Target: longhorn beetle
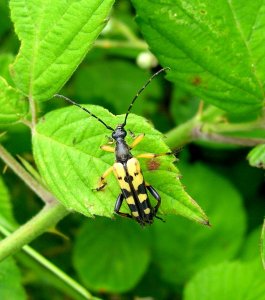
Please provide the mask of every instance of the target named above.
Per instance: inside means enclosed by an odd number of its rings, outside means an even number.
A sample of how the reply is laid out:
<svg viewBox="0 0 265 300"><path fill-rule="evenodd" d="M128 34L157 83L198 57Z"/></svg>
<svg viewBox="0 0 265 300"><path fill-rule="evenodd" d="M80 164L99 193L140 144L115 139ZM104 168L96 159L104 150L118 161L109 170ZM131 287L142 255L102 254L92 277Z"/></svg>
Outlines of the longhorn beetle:
<svg viewBox="0 0 265 300"><path fill-rule="evenodd" d="M135 137L131 145L128 145L125 140L127 133L125 129L127 119L131 109L135 101L142 92L157 75L166 70L171 68L163 68L154 74L137 93L132 100L129 106L123 123L117 125L116 129L114 129L108 125L102 120L84 107L68 98L62 95L57 94L53 97L59 97L82 109L103 124L107 129L112 131L112 140L115 141L115 148L108 145L101 146L102 150L115 153L116 159L114 165L107 169L101 177L99 183L98 187L93 190L100 191L107 185L106 178L109 174L113 172L118 181L121 191L121 192L117 198L114 210L118 215L134 219L143 226L154 223L153 222L154 217L162 220L160 217L156 216L161 203L161 198L157 191L148 183L144 180L139 161L136 158L145 158L149 159L164 155L170 155L172 152L163 153L159 154L149 153L140 154L134 158L130 151L144 138L144 134L141 134ZM124 199L125 199L132 214L121 212L120 210ZM157 200L157 204L153 207L152 207L146 190Z"/></svg>

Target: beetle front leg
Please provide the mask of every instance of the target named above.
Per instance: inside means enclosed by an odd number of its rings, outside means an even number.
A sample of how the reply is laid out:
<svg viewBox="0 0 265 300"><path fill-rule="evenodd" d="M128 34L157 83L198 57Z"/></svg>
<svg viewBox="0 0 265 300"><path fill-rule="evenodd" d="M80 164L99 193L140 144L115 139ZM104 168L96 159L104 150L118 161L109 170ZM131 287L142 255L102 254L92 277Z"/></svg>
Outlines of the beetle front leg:
<svg viewBox="0 0 265 300"><path fill-rule="evenodd" d="M113 170L113 166L111 166L111 167L107 169L101 177L97 188L96 188L92 190L99 191L101 190L107 185L106 178Z"/></svg>
<svg viewBox="0 0 265 300"><path fill-rule="evenodd" d="M157 154L153 153L145 153L137 155L136 158L145 158L150 159L155 158L161 156L165 156L174 154L171 152L166 152L164 153Z"/></svg>
<svg viewBox="0 0 265 300"><path fill-rule="evenodd" d="M146 134L141 134L139 135L134 139L132 143L129 147L131 148L129 149L132 149L141 142L145 135Z"/></svg>
<svg viewBox="0 0 265 300"><path fill-rule="evenodd" d="M114 212L119 215L125 217L132 218L132 216L130 214L126 213L120 212L120 209L124 199L124 196L121 192L118 197L115 204Z"/></svg>

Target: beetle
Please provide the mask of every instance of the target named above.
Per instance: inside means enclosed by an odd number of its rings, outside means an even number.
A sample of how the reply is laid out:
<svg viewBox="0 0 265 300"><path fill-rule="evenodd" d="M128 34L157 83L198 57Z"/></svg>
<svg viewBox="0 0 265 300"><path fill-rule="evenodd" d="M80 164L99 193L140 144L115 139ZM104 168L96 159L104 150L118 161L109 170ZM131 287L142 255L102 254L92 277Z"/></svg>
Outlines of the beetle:
<svg viewBox="0 0 265 300"><path fill-rule="evenodd" d="M92 190L100 191L104 189L107 184L106 177L113 172L119 184L121 191L117 198L114 209L115 213L121 216L134 219L143 226L152 224L155 218L162 220L162 218L158 217L157 213L161 203L161 198L155 188L145 181L142 173L140 164L137 158L144 158L151 159L160 156L173 154L171 152L161 153L160 154L148 153L141 154L134 157L130 151L141 142L144 137L144 133L135 137L131 145L128 145L125 140L127 133L125 129L128 116L135 101L142 92L156 76L162 72L171 69L167 67L161 69L153 75L137 93L132 100L129 106L123 122L122 124L118 124L115 129L108 125L102 120L84 107L70 99L62 95L57 94L53 96L56 97L61 98L80 108L103 124L107 129L112 131L111 140L115 141L115 147L108 145L102 145L100 148L105 151L115 153L115 163L104 172L99 181L98 187ZM124 200L126 201L131 213L120 212ZM153 208L150 202L147 191L152 195L157 202L157 203Z"/></svg>

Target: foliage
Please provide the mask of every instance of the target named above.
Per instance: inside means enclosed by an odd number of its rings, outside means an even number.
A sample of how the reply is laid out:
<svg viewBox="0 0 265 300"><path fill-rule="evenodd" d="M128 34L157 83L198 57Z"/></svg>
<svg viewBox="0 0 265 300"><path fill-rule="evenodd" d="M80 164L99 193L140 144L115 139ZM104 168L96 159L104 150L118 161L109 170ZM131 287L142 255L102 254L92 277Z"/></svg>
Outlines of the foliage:
<svg viewBox="0 0 265 300"><path fill-rule="evenodd" d="M187 286L184 293L185 299L189 300L194 299L238 299L242 300L247 299L265 300L265 284L264 286L265 275L259 264L254 262L250 263L230 262L231 263L225 262L221 264L207 268L197 274L190 282ZM224 284L227 288L223 288ZM250 295L249 291L252 291Z"/></svg>
<svg viewBox="0 0 265 300"><path fill-rule="evenodd" d="M49 1L0 0L0 155L3 172L0 181L0 299L50 299L52 293L54 299L135 299L139 297L154 299L224 299L231 300L264 299L265 231L264 226L264 159L265 155L264 78L265 51L263 42L265 18L263 1L202 1L190 3L183 0L154 1L122 0L114 4L114 0ZM120 189L113 175L109 175L105 189L99 192L94 191L100 177L114 162L114 154L102 151L99 146L107 143L111 132L94 118L76 107L62 107L67 104L54 94L59 93L65 95L79 103L113 128L123 122L127 108L137 91L161 66L171 68L152 81L136 102L128 119L126 141L131 144L136 134L145 133L144 139L132 152L133 156L143 153L163 153L171 151L175 154L149 159L139 158L145 179L159 192L162 202L157 218L151 226L143 228L133 220L114 216L113 210ZM122 211L130 212L124 202ZM156 201L150 197L153 206Z"/></svg>
<svg viewBox="0 0 265 300"><path fill-rule="evenodd" d="M1 277L0 285L0 293L1 299L6 299L6 300L11 298L15 300L17 299L19 300L26 299L26 295L24 290L20 283L21 278L20 277L20 272L12 258L8 258L0 263L0 279Z"/></svg>

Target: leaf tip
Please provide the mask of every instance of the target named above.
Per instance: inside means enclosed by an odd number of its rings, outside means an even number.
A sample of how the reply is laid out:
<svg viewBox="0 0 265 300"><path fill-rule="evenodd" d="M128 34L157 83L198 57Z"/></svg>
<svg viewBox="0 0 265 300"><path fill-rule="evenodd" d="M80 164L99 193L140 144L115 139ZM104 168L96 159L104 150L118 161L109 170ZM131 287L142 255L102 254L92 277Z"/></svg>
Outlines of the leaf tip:
<svg viewBox="0 0 265 300"><path fill-rule="evenodd" d="M208 226L208 227L212 227L212 226L209 220L207 219L205 220L203 220L202 224Z"/></svg>

